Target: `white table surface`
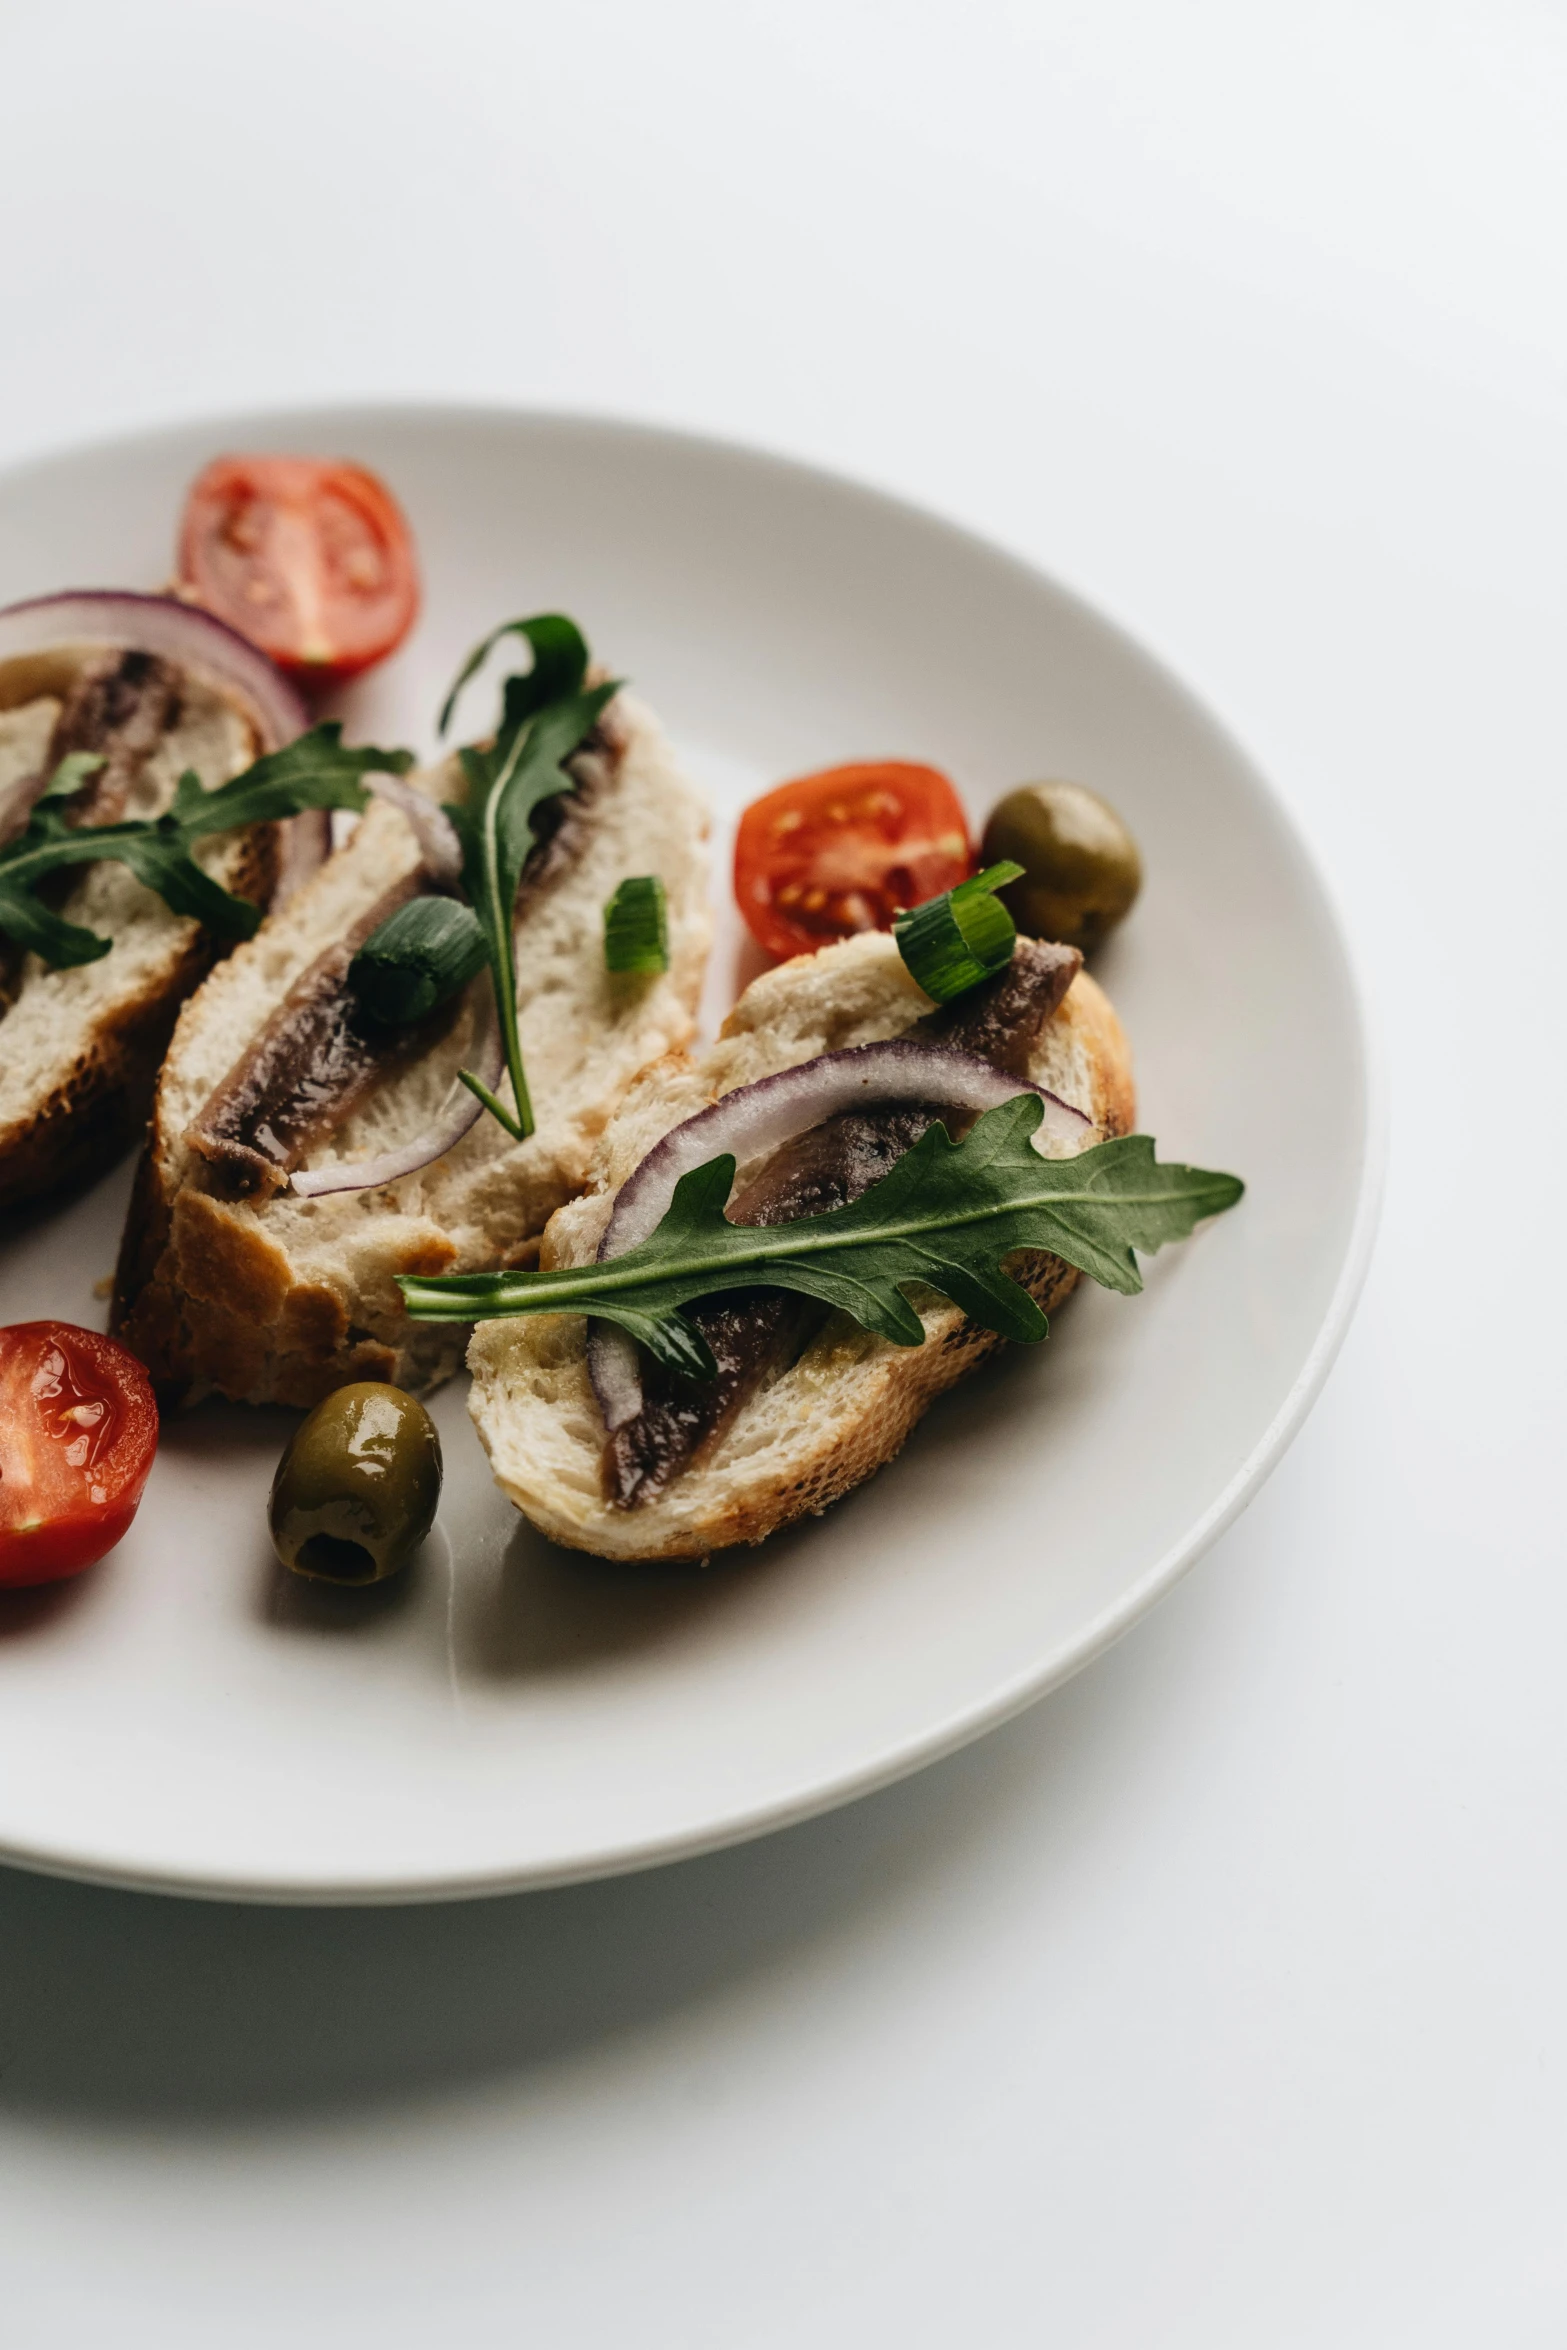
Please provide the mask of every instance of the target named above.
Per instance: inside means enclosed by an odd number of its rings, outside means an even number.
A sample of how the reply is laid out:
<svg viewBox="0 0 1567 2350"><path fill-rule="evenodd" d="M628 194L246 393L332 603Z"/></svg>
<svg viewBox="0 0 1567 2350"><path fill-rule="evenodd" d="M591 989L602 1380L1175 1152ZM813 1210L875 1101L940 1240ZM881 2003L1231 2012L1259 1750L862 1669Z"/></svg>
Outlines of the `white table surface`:
<svg viewBox="0 0 1567 2350"><path fill-rule="evenodd" d="M173 414L342 395L430 393L595 408L710 428L830 462L933 503L1037 557L1133 628L1214 703L1275 776L1334 879L1356 937L1393 1073L1394 1147L1383 1238L1359 1319L1315 1417L1253 1510L1150 1621L1060 1695L958 1759L821 1823L701 1863L557 1894L417 1913L249 1913L0 1875L0 2285L8 2345L402 2345L407 2344L1172 2346L1553 2345L1567 2338L1567 1699L1563 1451L1563 1025L1567 14L1522 0L1184 0L660 0L12 0L0 10L0 460Z"/></svg>

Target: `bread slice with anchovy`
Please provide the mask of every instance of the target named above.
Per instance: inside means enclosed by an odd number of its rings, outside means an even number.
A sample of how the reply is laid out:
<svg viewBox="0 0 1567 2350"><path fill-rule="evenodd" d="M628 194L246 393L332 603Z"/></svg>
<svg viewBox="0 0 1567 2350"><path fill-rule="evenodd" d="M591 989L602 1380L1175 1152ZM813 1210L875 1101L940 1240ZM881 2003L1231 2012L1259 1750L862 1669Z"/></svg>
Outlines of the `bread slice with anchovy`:
<svg viewBox="0 0 1567 2350"><path fill-rule="evenodd" d="M582 1187L603 1129L638 1073L689 1040L709 943L705 810L648 710L623 692L605 710L595 742L569 764L579 782L553 845L534 852L519 900L516 955L521 1043L538 1126L519 1144L487 1113L445 1154L383 1186L303 1198L285 1187L243 1198L190 1136L231 1080L287 996L419 872L420 852L411 823L396 807L378 801L319 872L216 971L184 1010L164 1067L121 1253L112 1326L168 1394L311 1405L342 1382L373 1377L424 1391L459 1368L466 1332L409 1322L395 1276L531 1262L547 1219ZM429 1129L471 1051L489 980L481 977L425 1051L390 1058L383 1074L305 1159L310 1171L383 1153ZM667 890L670 964L663 974L612 974L604 968L603 907L623 878L653 873ZM438 800L463 794L456 761L413 780Z"/></svg>
<svg viewBox="0 0 1567 2350"><path fill-rule="evenodd" d="M616 1506L605 1495L605 1426L588 1376L584 1319L564 1316L480 1324L472 1338L470 1410L502 1491L536 1526L561 1543L620 1560L698 1558L733 1544L755 1543L803 1514L818 1513L893 1457L929 1403L1001 1343L932 1291L914 1296L927 1336L917 1350L893 1346L840 1313L831 1314L795 1361L750 1394L710 1455L635 1507ZM544 1236L541 1264L584 1264L594 1257L620 1186L664 1134L726 1093L824 1053L903 1036L933 1009L888 936L873 933L786 963L751 983L710 1048L651 1068L631 1089L594 1158L591 1190L556 1213ZM1127 1043L1108 999L1080 970L1028 1049L1028 1075L1095 1121L1088 1142L1132 1130L1134 1095ZM1040 1253L1016 1269L1047 1314L1068 1294L1079 1276L1059 1259ZM757 1173L742 1165L737 1191Z"/></svg>
<svg viewBox="0 0 1567 2350"><path fill-rule="evenodd" d="M0 1209L69 1187L103 1167L144 1128L159 1067L179 1009L227 943L171 910L122 865L108 861L73 870L70 888L53 905L68 920L112 939L108 955L73 968L54 969L0 937ZM74 819L87 824L158 815L171 803L180 772L190 767L210 790L249 767L259 749L247 716L217 690L149 654L67 646L0 664L0 801L14 806L11 834L26 821L27 782L41 783L71 751L97 752L106 762L71 805ZM198 861L221 886L261 902L270 894L277 871L277 826L212 836L197 847Z"/></svg>

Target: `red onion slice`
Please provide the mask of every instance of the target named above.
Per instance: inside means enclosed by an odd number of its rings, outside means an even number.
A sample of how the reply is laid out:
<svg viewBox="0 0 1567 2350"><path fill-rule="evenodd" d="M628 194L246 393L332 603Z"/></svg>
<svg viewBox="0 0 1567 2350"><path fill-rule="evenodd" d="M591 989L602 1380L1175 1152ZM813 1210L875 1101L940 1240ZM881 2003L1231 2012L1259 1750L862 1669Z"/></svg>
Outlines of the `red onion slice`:
<svg viewBox="0 0 1567 2350"><path fill-rule="evenodd" d="M1047 1090L1005 1073L976 1056L907 1037L828 1053L734 1091L667 1133L622 1185L597 1253L599 1260L621 1255L648 1237L661 1220L683 1175L729 1151L740 1165L768 1153L836 1114L873 1102L918 1101L977 1114L1030 1091L1046 1104L1038 1140L1070 1150L1082 1149L1097 1130L1092 1120ZM637 1350L631 1338L603 1321L590 1321L588 1341L589 1372L608 1429L612 1434L642 1410L642 1385Z"/></svg>
<svg viewBox="0 0 1567 2350"><path fill-rule="evenodd" d="M443 1156L469 1132L483 1113L483 1104L455 1077L433 1125L403 1144L367 1160L343 1162L316 1170L298 1170L290 1178L290 1187L297 1196L311 1198L382 1187L416 1171ZM481 977L482 1001L479 1029L472 1046L469 1064L488 1090L495 1091L503 1075L504 1057L492 990L487 977Z"/></svg>
<svg viewBox="0 0 1567 2350"><path fill-rule="evenodd" d="M83 642L126 647L157 654L214 683L239 702L256 728L263 752L275 749L303 734L310 723L306 707L292 685L259 649L214 615L173 597L112 590L73 590L20 602L0 610L0 661Z"/></svg>
<svg viewBox="0 0 1567 2350"><path fill-rule="evenodd" d="M278 873L269 904L269 911L281 910L331 854L331 823L329 809L305 810L283 823Z"/></svg>
<svg viewBox="0 0 1567 2350"><path fill-rule="evenodd" d="M378 775L367 779L367 790L404 814L416 836L426 870L434 881L444 887L454 887L460 880L463 862L461 845L456 830L443 809L416 787L398 776Z"/></svg>
<svg viewBox="0 0 1567 2350"><path fill-rule="evenodd" d="M366 789L403 813L415 835L426 871L440 888L452 890L461 882L462 852L457 832L444 811L425 794L398 776L367 776ZM310 809L287 821L279 877L270 903L272 911L284 907L332 851L331 812ZM4 809L0 804L0 842L4 839Z"/></svg>
<svg viewBox="0 0 1567 2350"><path fill-rule="evenodd" d="M173 597L112 590L75 590L23 601L0 610L0 661L83 643L131 648L165 657L235 701L254 728L262 754L279 748L304 732L311 721L303 700L274 664L247 639L208 612ZM272 904L283 904L330 852L327 813L308 810L285 823L280 873ZM0 843L20 829L48 778L41 775L16 785L0 807Z"/></svg>
<svg viewBox="0 0 1567 2350"><path fill-rule="evenodd" d="M25 828L34 805L42 793L48 778L42 771L17 778L0 796L0 848Z"/></svg>

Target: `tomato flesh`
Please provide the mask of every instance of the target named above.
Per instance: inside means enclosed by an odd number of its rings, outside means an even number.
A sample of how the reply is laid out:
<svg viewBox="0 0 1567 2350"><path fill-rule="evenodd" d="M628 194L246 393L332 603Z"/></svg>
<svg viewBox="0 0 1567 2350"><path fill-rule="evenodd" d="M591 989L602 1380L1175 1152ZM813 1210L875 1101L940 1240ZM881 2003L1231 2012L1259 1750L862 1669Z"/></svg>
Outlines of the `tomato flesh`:
<svg viewBox="0 0 1567 2350"><path fill-rule="evenodd" d="M775 956L794 956L862 931L890 928L896 914L964 880L975 868L963 805L950 781L935 769L907 762L879 761L841 766L787 782L751 804L742 815L735 851L735 892L740 911L757 941Z"/></svg>
<svg viewBox="0 0 1567 2350"><path fill-rule="evenodd" d="M159 1419L150 1383L142 1365L114 1340L70 1324L45 1320L0 1329L0 1587L39 1584L72 1575L101 1559L124 1535L135 1516L156 1450Z"/></svg>
<svg viewBox="0 0 1567 2350"><path fill-rule="evenodd" d="M289 456L239 455L218 458L203 471L189 492L180 530L178 561L180 582L197 601L238 630L294 677L323 686L344 681L387 656L405 637L418 611L419 593L412 534L391 492L372 472L346 463Z"/></svg>

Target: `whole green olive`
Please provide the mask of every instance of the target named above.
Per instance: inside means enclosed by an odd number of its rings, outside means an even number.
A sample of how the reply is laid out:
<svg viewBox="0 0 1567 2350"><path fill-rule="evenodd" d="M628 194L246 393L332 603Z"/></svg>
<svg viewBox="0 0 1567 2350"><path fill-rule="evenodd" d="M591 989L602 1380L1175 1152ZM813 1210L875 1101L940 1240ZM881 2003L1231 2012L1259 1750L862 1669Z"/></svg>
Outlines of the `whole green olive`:
<svg viewBox="0 0 1567 2350"><path fill-rule="evenodd" d="M398 1388L374 1381L346 1385L324 1398L299 1426L282 1457L272 1483L268 1513L272 1542L281 1563L302 1576L357 1586L386 1579L405 1565L429 1531L435 1515L442 1479L441 1449L436 1429L421 1403Z"/></svg>
<svg viewBox="0 0 1567 2350"><path fill-rule="evenodd" d="M984 866L1009 858L1024 867L1024 877L998 892L1021 932L1092 951L1125 916L1138 896L1142 879L1141 858L1134 839L1117 812L1087 788L1069 781L1029 783L1008 794L993 808L983 834L981 861Z"/></svg>

